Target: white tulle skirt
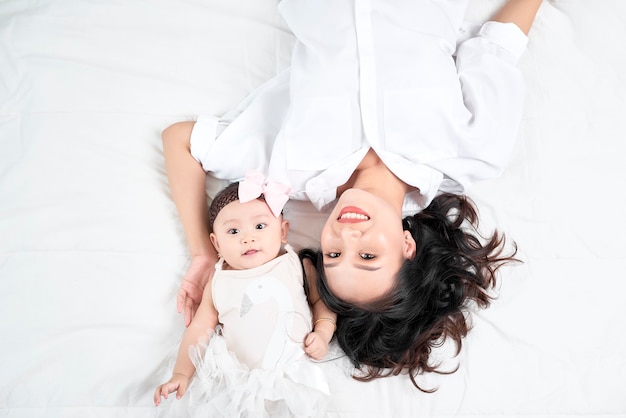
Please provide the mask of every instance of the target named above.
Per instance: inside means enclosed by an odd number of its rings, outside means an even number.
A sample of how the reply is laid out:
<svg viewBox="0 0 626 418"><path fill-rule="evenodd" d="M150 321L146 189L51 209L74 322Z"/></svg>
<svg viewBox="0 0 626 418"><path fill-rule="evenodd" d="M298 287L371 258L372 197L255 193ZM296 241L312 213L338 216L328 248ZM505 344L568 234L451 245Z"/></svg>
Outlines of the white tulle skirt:
<svg viewBox="0 0 626 418"><path fill-rule="evenodd" d="M196 373L188 392L188 409L191 417L319 417L323 416L330 401L328 383L322 370L304 354L299 347L291 348L286 346L287 360L272 370L250 369L239 361L233 352L228 350L225 339L217 333L212 333L208 340L190 348L190 357L196 368Z"/></svg>

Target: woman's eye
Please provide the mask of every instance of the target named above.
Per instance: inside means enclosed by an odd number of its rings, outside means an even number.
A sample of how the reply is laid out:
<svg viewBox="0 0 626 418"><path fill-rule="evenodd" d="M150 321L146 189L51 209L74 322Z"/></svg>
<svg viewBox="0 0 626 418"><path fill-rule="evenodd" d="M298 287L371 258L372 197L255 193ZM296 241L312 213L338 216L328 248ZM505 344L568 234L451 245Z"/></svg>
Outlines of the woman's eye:
<svg viewBox="0 0 626 418"><path fill-rule="evenodd" d="M326 254L328 255L327 256L332 259L333 258L337 258L341 255L340 254L339 252L330 252Z"/></svg>
<svg viewBox="0 0 626 418"><path fill-rule="evenodd" d="M264 229L267 225L264 223L260 223L256 225L255 228L258 229Z"/></svg>
<svg viewBox="0 0 626 418"><path fill-rule="evenodd" d="M227 233L233 235L237 234L239 231L238 229L232 228L228 230Z"/></svg>
<svg viewBox="0 0 626 418"><path fill-rule="evenodd" d="M360 253L359 255L362 259L367 260L371 260L375 258L376 256L372 254L364 253Z"/></svg>

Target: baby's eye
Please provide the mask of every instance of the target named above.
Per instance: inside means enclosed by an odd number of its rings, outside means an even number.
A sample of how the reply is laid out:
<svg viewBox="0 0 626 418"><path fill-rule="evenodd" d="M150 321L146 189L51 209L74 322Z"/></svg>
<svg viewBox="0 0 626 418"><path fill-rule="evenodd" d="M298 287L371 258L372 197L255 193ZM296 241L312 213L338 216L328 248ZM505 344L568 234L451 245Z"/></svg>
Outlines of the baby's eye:
<svg viewBox="0 0 626 418"><path fill-rule="evenodd" d="M264 223L260 223L255 226L256 229L263 229L268 225Z"/></svg>
<svg viewBox="0 0 626 418"><path fill-rule="evenodd" d="M337 258L342 254L338 252L330 252L326 254L328 255L327 256L332 259L335 258Z"/></svg>
<svg viewBox="0 0 626 418"><path fill-rule="evenodd" d="M228 230L227 233L233 235L237 234L239 231L238 229L232 228Z"/></svg>
<svg viewBox="0 0 626 418"><path fill-rule="evenodd" d="M367 260L372 260L372 259L376 258L376 256L372 254L364 253L360 253L359 255L362 259Z"/></svg>

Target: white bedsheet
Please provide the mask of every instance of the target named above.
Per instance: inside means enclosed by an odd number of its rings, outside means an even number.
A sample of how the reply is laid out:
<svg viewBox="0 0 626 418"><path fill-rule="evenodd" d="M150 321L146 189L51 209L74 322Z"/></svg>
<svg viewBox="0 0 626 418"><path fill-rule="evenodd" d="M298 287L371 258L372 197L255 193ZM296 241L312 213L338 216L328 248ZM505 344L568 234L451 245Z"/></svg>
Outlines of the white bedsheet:
<svg viewBox="0 0 626 418"><path fill-rule="evenodd" d="M189 259L183 233L168 189L159 132L170 123L204 113L221 114L288 64L292 37L276 13L276 0L0 0L0 418L58 417L99 418L156 416L151 393L169 372L166 368L184 327L175 310L175 295ZM329 417L395 416L472 417L626 416L626 340L624 188L626 170L622 155L626 114L626 2L622 0L554 0L543 4L530 35L529 49L520 62L528 85L527 106L514 158L503 177L476 185L469 193L479 205L485 230L497 226L518 243L524 264L502 270L498 301L474 317L474 328L464 343L458 372L447 376L425 376L422 382L440 387L434 394L420 393L404 375L363 384L348 377L338 361L325 363L334 395ZM314 245L321 218L311 207L301 204L286 211L293 224L291 240L296 245ZM474 0L467 17L482 21L501 4L501 0Z"/></svg>

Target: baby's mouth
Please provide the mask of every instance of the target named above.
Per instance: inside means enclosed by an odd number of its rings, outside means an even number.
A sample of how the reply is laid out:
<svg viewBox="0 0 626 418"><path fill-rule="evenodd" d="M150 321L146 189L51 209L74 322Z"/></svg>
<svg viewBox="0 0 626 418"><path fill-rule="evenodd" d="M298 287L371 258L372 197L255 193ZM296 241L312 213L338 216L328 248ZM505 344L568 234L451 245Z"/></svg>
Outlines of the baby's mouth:
<svg viewBox="0 0 626 418"><path fill-rule="evenodd" d="M253 255L257 253L259 251L255 249L250 249L246 251L242 254L245 256Z"/></svg>

